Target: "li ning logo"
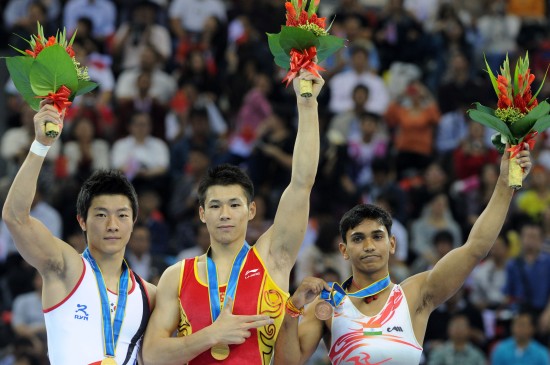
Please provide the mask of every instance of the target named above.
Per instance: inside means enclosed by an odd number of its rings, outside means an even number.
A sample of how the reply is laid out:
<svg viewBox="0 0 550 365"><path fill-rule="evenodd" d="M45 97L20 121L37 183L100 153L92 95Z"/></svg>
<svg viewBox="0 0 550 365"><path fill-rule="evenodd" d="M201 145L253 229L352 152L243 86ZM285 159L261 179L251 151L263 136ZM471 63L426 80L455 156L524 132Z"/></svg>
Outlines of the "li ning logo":
<svg viewBox="0 0 550 365"><path fill-rule="evenodd" d="M79 320L83 320L88 321L88 317L89 317L88 313L86 312L87 306L85 305L77 304L77 308L75 312L74 318Z"/></svg>

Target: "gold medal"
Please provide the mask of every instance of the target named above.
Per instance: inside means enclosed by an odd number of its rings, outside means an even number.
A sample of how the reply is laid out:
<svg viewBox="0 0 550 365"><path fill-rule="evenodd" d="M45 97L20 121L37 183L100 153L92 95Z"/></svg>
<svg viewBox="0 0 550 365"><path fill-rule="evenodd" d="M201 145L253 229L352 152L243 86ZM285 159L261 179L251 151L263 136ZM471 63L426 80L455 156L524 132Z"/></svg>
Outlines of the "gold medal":
<svg viewBox="0 0 550 365"><path fill-rule="evenodd" d="M117 365L117 364L114 358L110 357L106 358L101 361L101 365Z"/></svg>
<svg viewBox="0 0 550 365"><path fill-rule="evenodd" d="M327 320L331 318L332 316L333 310L332 305L325 301L321 301L316 305L315 310L315 316L320 320Z"/></svg>
<svg viewBox="0 0 550 365"><path fill-rule="evenodd" d="M217 344L211 348L211 354L214 359L219 360L219 361L224 360L229 356L230 352L230 350L229 345L223 344Z"/></svg>

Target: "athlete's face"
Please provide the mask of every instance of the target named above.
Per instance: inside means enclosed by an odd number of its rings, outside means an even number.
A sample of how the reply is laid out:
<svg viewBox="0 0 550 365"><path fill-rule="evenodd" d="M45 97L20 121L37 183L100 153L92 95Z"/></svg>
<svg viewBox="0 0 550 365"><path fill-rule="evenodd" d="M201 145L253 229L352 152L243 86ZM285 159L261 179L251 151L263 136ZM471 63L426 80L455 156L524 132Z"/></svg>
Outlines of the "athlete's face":
<svg viewBox="0 0 550 365"><path fill-rule="evenodd" d="M360 272L371 274L380 271L388 272L388 265L389 255L394 253L396 244L394 235L390 237L385 226L377 221L371 220L365 220L357 226L349 230L346 234L346 243L340 243L339 248L345 259L351 261L353 273Z"/></svg>
<svg viewBox="0 0 550 365"><path fill-rule="evenodd" d="M236 242L242 243L245 239L248 222L255 217L255 204L253 201L248 206L245 194L241 186L237 185L231 185L227 186L215 185L207 189L204 207L199 208L200 219L207 227L213 241L223 244L228 244Z"/></svg>
<svg viewBox="0 0 550 365"><path fill-rule="evenodd" d="M130 238L133 227L133 221L131 204L129 199L124 195L100 195L93 198L91 202L86 220L79 216L78 220L81 227L86 233L88 244L91 250L103 254L114 254L124 250Z"/></svg>

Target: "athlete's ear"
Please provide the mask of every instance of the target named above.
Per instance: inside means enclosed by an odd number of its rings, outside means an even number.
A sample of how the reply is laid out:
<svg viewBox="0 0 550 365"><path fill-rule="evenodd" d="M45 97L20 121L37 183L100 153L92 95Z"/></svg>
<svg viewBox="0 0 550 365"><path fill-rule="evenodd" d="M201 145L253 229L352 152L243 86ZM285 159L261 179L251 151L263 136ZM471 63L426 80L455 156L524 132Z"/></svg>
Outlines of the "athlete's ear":
<svg viewBox="0 0 550 365"><path fill-rule="evenodd" d="M83 217L79 215L76 216L78 217L76 217L79 224L83 232L84 231L85 233L86 229L86 223Z"/></svg>
<svg viewBox="0 0 550 365"><path fill-rule="evenodd" d="M257 207L255 201L253 201L249 204L248 211L248 220L251 221L255 216L257 211Z"/></svg>
<svg viewBox="0 0 550 365"><path fill-rule="evenodd" d="M339 244L339 250L343 256L345 260L348 260L349 258L349 254L347 252L347 245L345 243L341 242Z"/></svg>
<svg viewBox="0 0 550 365"><path fill-rule="evenodd" d="M397 244L395 236L392 235L390 238L390 252L391 254L395 254L396 248L396 244Z"/></svg>
<svg viewBox="0 0 550 365"><path fill-rule="evenodd" d="M205 216L204 208L201 206L199 206L199 217L202 223L206 223Z"/></svg>

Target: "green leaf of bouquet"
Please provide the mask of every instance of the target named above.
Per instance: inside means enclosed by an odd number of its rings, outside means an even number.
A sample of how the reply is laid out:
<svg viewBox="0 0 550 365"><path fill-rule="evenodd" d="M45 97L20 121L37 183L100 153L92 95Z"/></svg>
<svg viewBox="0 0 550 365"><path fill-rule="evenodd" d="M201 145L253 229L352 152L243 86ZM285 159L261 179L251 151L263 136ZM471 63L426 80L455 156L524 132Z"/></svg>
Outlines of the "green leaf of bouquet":
<svg viewBox="0 0 550 365"><path fill-rule="evenodd" d="M275 63L280 67L286 69L290 69L290 56L283 49L280 44L280 34L273 34L267 33L268 39L268 43L271 53L273 54Z"/></svg>
<svg viewBox="0 0 550 365"><path fill-rule="evenodd" d="M513 123L510 127L510 129L514 136L520 138L524 136L530 132L533 128L534 124L541 118L549 114L550 110L550 105L547 101L543 101L529 112L528 114L521 119Z"/></svg>
<svg viewBox="0 0 550 365"><path fill-rule="evenodd" d="M40 99L36 98L36 94L32 90L29 79L30 70L34 62L34 58L27 56L16 56L14 57L10 57L6 59L7 68L16 88L26 102L30 105L33 110L38 111L39 109Z"/></svg>
<svg viewBox="0 0 550 365"><path fill-rule="evenodd" d="M288 55L293 48L299 50L303 50L308 48L312 46L318 46L319 44L318 37L311 32L297 27L282 26L280 34L280 39L279 41L280 45Z"/></svg>
<svg viewBox="0 0 550 365"><path fill-rule="evenodd" d="M77 91L72 93L69 99L72 101L76 96L82 95L91 91L95 89L98 85L97 83L91 81L83 80L78 80L78 85L76 90Z"/></svg>
<svg viewBox="0 0 550 365"><path fill-rule="evenodd" d="M477 102L473 104L475 104L477 110L494 116L495 114L495 110L489 107L485 106L478 102Z"/></svg>
<svg viewBox="0 0 550 365"><path fill-rule="evenodd" d="M40 96L44 96L51 92L56 92L63 84L72 91L78 87L78 80L76 70L73 62L71 58L63 47L59 45L54 45L43 49L36 58L30 73L30 82L34 93Z"/></svg>
<svg viewBox="0 0 550 365"><path fill-rule="evenodd" d="M330 35L322 36L318 38L319 42L319 46L317 46L317 51L318 63L324 60L337 51L344 45L344 39Z"/></svg>
<svg viewBox="0 0 550 365"><path fill-rule="evenodd" d="M538 132L539 133L541 133L547 129L550 128L550 115L547 115L537 120L532 129Z"/></svg>
<svg viewBox="0 0 550 365"><path fill-rule="evenodd" d="M512 135L510 130L507 125L507 124L497 117L493 115L474 109L469 109L468 113L471 119L493 129L502 134L506 137L511 141L515 139Z"/></svg>

